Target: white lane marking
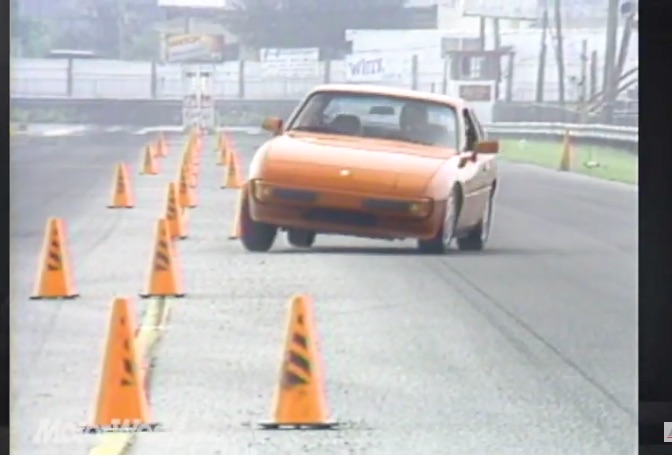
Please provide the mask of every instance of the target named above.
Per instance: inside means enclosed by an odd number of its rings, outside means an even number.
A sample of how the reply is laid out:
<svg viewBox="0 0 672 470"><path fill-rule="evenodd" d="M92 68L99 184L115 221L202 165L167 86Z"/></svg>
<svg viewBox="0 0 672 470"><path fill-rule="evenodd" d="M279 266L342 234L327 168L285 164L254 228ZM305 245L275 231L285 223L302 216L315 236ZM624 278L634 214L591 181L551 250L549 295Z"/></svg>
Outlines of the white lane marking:
<svg viewBox="0 0 672 470"><path fill-rule="evenodd" d="M36 134L39 135L49 137L67 136L85 132L87 130L87 126L70 126L66 127L63 127L51 129L46 129Z"/></svg>

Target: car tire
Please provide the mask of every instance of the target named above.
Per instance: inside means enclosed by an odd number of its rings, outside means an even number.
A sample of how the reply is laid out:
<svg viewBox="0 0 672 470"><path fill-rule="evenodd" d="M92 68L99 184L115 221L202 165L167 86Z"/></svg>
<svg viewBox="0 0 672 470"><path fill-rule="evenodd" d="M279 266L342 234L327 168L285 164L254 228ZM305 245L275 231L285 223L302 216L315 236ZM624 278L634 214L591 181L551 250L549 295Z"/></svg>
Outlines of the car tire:
<svg viewBox="0 0 672 470"><path fill-rule="evenodd" d="M454 187L450 193L446 201L446 209L444 215L444 222L434 237L428 240L418 240L418 250L424 254L445 254L449 249L454 237L459 209L458 205L459 197L458 187Z"/></svg>
<svg viewBox="0 0 672 470"><path fill-rule="evenodd" d="M490 234L492 224L493 206L493 194L492 190L488 196L486 206L482 217L478 224L473 228L464 236L457 239L457 245L460 251L480 251L484 249Z"/></svg>
<svg viewBox="0 0 672 470"><path fill-rule="evenodd" d="M287 239L290 245L296 248L311 248L315 242L316 236L316 232L307 230L299 229L287 229Z"/></svg>
<svg viewBox="0 0 672 470"><path fill-rule="evenodd" d="M247 251L254 252L268 252L272 247L276 239L278 228L273 225L254 221L250 216L249 209L249 205L246 197L244 197L240 213L241 221L240 219L241 233L240 238L243 245Z"/></svg>

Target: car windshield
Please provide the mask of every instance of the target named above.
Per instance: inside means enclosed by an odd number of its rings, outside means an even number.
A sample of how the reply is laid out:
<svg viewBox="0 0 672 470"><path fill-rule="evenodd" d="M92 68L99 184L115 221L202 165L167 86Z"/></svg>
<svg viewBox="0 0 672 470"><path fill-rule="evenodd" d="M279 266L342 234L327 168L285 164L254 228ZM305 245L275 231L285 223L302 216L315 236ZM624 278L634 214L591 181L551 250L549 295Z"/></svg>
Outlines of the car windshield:
<svg viewBox="0 0 672 470"><path fill-rule="evenodd" d="M456 109L446 104L423 100L395 97L382 94L349 93L341 92L319 92L311 95L304 104L295 118L289 125L287 130L339 134L367 138L387 139L440 147L457 148L458 144Z"/></svg>

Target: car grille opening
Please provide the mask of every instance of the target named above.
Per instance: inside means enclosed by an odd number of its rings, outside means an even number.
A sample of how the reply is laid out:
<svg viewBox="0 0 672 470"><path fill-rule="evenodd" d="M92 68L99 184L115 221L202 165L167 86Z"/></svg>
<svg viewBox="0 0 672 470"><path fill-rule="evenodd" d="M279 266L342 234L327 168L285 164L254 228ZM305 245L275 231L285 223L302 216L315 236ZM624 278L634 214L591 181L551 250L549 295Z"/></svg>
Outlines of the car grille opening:
<svg viewBox="0 0 672 470"><path fill-rule="evenodd" d="M274 196L278 198L290 201L305 202L314 202L317 198L317 193L313 191L299 190L290 189L284 188L275 188L273 191Z"/></svg>
<svg viewBox="0 0 672 470"><path fill-rule="evenodd" d="M373 227L377 225L377 220L375 216L370 214L352 211L332 209L312 209L304 212L303 217L306 220L320 222L346 225L364 227Z"/></svg>
<svg viewBox="0 0 672 470"><path fill-rule="evenodd" d="M390 200L380 199L368 199L363 202L364 207L371 210L382 210L394 212L407 213L409 209L409 203L405 201Z"/></svg>

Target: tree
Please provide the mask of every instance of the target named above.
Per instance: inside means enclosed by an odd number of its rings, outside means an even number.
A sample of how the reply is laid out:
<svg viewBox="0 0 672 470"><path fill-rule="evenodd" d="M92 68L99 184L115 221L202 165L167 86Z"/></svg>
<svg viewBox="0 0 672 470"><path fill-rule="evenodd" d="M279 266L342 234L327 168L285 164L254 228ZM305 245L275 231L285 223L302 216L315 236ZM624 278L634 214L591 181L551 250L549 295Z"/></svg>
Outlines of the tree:
<svg viewBox="0 0 672 470"><path fill-rule="evenodd" d="M116 58L124 60L154 60L158 57L159 47L159 41L158 34L151 29L153 11L145 5L138 5L127 0L69 0L78 20L72 26L68 31L64 31L60 38L60 47L78 49L84 48L89 49L105 57Z"/></svg>
<svg viewBox="0 0 672 470"><path fill-rule="evenodd" d="M245 44L255 48L266 47L316 47L329 50L343 50L345 46L344 33L346 29L393 29L403 27L409 20L404 0L238 0L234 13L223 19L226 28L236 35Z"/></svg>
<svg viewBox="0 0 672 470"><path fill-rule="evenodd" d="M151 61L156 61L160 54L160 36L155 30L146 30L138 34L132 34L128 39L125 50L125 59L128 60Z"/></svg>
<svg viewBox="0 0 672 470"><path fill-rule="evenodd" d="M22 56L29 57L42 57L51 49L51 38L49 25L41 21L24 17L20 15L19 0L11 0L10 7L10 31L11 49Z"/></svg>

